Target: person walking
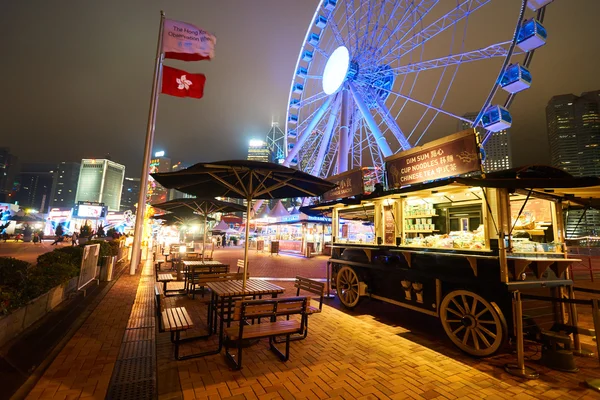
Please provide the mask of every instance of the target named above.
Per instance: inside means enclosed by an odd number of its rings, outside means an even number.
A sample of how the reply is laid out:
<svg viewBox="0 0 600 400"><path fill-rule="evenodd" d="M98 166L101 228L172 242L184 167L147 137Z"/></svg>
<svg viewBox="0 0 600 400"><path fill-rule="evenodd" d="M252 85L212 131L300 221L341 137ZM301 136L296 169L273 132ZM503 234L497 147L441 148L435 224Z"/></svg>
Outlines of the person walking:
<svg viewBox="0 0 600 400"><path fill-rule="evenodd" d="M56 245L60 242L62 242L63 238L64 231L61 224L58 224L56 228L55 233L56 236L55 241L50 245Z"/></svg>
<svg viewBox="0 0 600 400"><path fill-rule="evenodd" d="M72 245L73 246L77 245L78 240L78 236L77 232L73 231L73 233L71 237L71 241Z"/></svg>

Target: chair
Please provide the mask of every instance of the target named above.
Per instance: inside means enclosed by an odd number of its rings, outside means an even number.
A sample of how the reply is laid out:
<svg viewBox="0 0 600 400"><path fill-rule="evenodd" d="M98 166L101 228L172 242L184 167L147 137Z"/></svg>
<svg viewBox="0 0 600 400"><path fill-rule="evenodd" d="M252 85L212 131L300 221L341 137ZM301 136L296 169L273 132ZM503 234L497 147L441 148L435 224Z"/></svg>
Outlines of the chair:
<svg viewBox="0 0 600 400"><path fill-rule="evenodd" d="M237 262L238 273L243 273L246 269L244 265L244 260L240 259L238 259ZM247 265L246 266L247 268Z"/></svg>
<svg viewBox="0 0 600 400"><path fill-rule="evenodd" d="M213 255L215 247L214 243L211 243L211 247L210 254L204 253L204 256L203 261L212 261L213 259Z"/></svg>
<svg viewBox="0 0 600 400"><path fill-rule="evenodd" d="M291 341L306 339L308 332L308 316L322 311L323 299L324 299L325 283L307 278L296 276L294 285L297 289L296 296L300 296L300 291L308 292L317 295L319 298L318 308L311 304L310 297L307 309L304 315L305 320L304 323L304 330L298 335L291 336ZM275 338L276 343L281 343L280 339Z"/></svg>

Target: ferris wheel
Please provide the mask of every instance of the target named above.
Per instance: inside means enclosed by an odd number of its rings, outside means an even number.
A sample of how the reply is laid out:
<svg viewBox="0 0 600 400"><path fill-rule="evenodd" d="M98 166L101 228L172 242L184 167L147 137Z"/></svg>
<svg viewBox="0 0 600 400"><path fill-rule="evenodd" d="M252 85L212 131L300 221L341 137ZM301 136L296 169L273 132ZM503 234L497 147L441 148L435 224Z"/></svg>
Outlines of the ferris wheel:
<svg viewBox="0 0 600 400"><path fill-rule="evenodd" d="M547 35L542 23L546 5L553 0L321 0L302 44L291 84L286 119L285 148L287 152L284 164L321 177L332 176L357 167L371 167L382 174L384 159L398 152L416 146L439 132L454 133L458 126L480 127L484 132L482 139L483 144L495 133L511 127L512 119L508 109L516 94L532 85L532 77L528 68L535 49L545 44Z"/></svg>

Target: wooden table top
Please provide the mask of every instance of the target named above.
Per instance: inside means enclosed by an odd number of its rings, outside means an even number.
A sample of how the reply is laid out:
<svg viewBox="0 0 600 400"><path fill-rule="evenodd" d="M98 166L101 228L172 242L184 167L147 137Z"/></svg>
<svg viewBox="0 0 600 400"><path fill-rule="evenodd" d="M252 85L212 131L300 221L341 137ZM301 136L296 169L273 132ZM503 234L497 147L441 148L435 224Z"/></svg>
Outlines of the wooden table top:
<svg viewBox="0 0 600 400"><path fill-rule="evenodd" d="M223 263L219 261L212 261L192 260L184 260L182 261L185 266L214 266L229 265Z"/></svg>
<svg viewBox="0 0 600 400"><path fill-rule="evenodd" d="M233 296L250 295L273 294L280 294L284 292L284 288L281 287L266 281L258 280L247 280L245 290L242 290L243 280L228 280L230 281L216 282L211 282L206 285L218 296L221 297Z"/></svg>

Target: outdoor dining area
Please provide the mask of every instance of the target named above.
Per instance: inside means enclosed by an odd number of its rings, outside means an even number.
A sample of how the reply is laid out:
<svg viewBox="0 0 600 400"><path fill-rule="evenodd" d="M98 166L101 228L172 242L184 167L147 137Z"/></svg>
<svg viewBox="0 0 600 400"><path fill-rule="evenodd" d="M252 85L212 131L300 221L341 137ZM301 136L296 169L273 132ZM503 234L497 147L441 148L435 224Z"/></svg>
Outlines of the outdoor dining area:
<svg viewBox="0 0 600 400"><path fill-rule="evenodd" d="M236 261L235 270L228 263L220 262L212 243L207 243L207 221L210 215L246 211L246 219L250 217L253 200L295 197L316 197L335 187L332 183L299 171L275 164L246 161L224 161L219 163L197 164L182 171L152 174L153 178L166 188L172 188L196 197L176 199L152 206L165 213L154 218L177 219L179 215L189 218L191 213L204 224L202 244L189 246L185 243L167 246L156 245L152 251L155 271L155 289L156 315L159 331L170 333L175 359L180 360L218 354L225 348L225 354L233 369L241 369L243 349L254 346L260 339L268 339L270 349L282 362L290 358L290 341L306 339L308 332L308 316L321 310L325 284L300 277L295 280L296 295L280 297L286 289L264 280L251 279L248 258L248 240L244 240L244 258ZM246 206L217 199L218 196L246 199ZM202 347L196 351L187 350L181 355L181 346ZM249 238L249 224L246 220L244 237ZM318 304L311 304L311 294Z"/></svg>

